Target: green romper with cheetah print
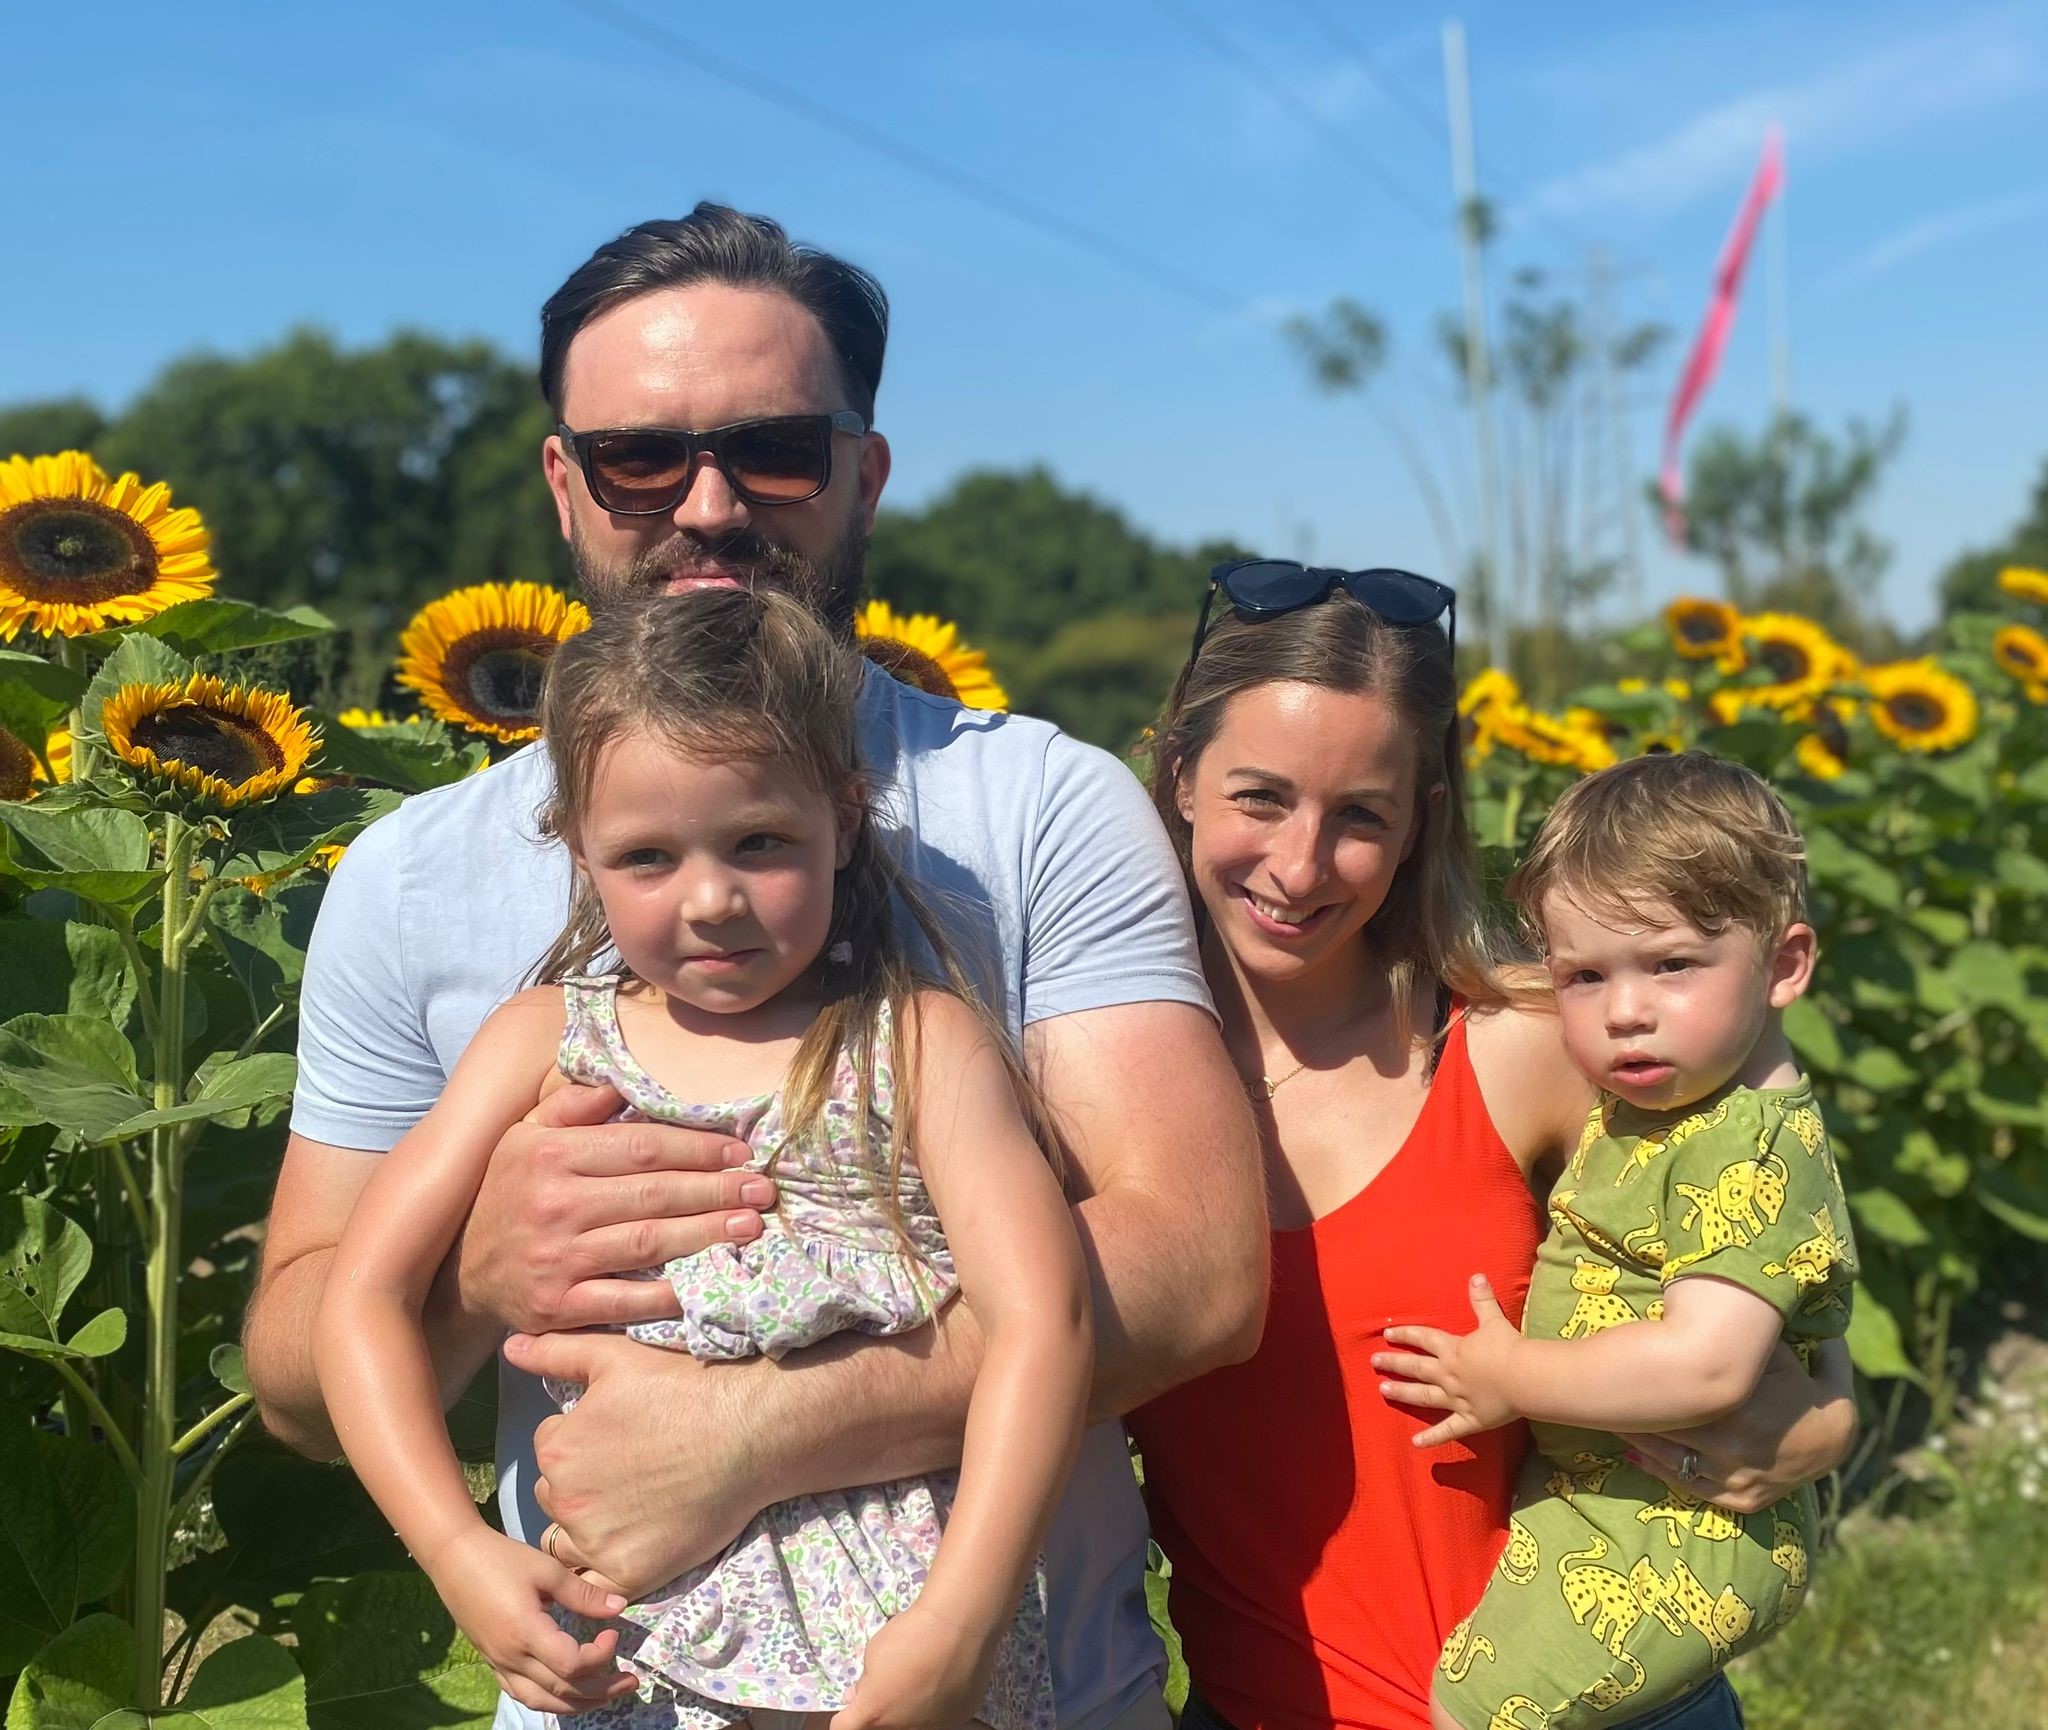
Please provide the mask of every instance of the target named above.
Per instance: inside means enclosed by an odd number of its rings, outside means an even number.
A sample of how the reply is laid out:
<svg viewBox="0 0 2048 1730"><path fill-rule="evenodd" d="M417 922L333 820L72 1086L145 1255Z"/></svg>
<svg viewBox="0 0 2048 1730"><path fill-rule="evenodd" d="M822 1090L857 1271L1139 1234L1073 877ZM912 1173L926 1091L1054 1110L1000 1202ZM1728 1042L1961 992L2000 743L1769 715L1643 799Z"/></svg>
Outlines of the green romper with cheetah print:
<svg viewBox="0 0 2048 1730"><path fill-rule="evenodd" d="M1453 1631L1439 1667L1438 1694L1465 1730L1566 1730L1622 1724L1696 1689L1735 1654L1757 1645L1791 1617L1805 1590L1816 1508L1810 1487L1753 1516L1730 1515L1626 1463L1622 1441L1608 1433L1538 1424L1518 1485L1508 1543L1478 1608ZM1689 1273L1725 1279L1767 1299L1783 1317L1783 1335L1803 1356L1847 1327L1855 1257L1844 1191L1808 1081L1784 1089L1728 1088L1678 1112L1652 1113L1604 1095L1549 1203L1551 1223L1529 1289L1522 1331L1530 1338L1581 1339L1611 1326L1660 1318L1664 1287Z"/></svg>

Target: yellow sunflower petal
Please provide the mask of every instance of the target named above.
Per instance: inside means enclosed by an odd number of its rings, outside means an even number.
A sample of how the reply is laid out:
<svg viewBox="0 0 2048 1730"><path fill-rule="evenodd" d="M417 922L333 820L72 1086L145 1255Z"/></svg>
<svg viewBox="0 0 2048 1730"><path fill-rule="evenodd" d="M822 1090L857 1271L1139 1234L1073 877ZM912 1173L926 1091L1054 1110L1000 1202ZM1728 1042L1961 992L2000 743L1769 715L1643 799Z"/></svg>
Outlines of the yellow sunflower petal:
<svg viewBox="0 0 2048 1730"><path fill-rule="evenodd" d="M1955 748L1975 735L1979 711L1974 693L1966 683L1938 666L1930 657L1866 669L1863 678L1872 695L1869 715L1879 731L1902 749L1930 754Z"/></svg>
<svg viewBox="0 0 2048 1730"><path fill-rule="evenodd" d="M122 686L106 699L100 716L101 730L112 753L140 776L212 809L232 809L265 800L293 787L318 748L320 738L286 696L270 691L228 683L212 675L194 674L180 681Z"/></svg>
<svg viewBox="0 0 2048 1730"><path fill-rule="evenodd" d="M989 666L986 653L961 641L957 624L930 614L900 615L883 600L869 600L855 617L855 632L869 658L898 680L972 708L1006 710L1010 701Z"/></svg>
<svg viewBox="0 0 2048 1730"><path fill-rule="evenodd" d="M2031 627L2023 625L2010 625L1999 630L1993 638L1992 657L2001 669L2019 683L2031 702L2041 701L2032 693L2048 681L2048 637Z"/></svg>
<svg viewBox="0 0 2048 1730"><path fill-rule="evenodd" d="M528 582L476 585L455 591L421 608L402 634L397 682L417 692L430 712L442 720L506 743L519 743L538 737L538 708L546 665L558 644L590 626L588 609L550 586Z"/></svg>
<svg viewBox="0 0 2048 1730"><path fill-rule="evenodd" d="M2028 567L2014 566L2002 570L1998 578L1999 586L2006 592L2022 599L2048 604L2048 571Z"/></svg>
<svg viewBox="0 0 2048 1730"><path fill-rule="evenodd" d="M1840 679L1851 676L1856 660L1815 621L1787 613L1767 613L1743 619L1740 625L1750 664L1767 670L1771 676L1768 683L1745 690L1745 700L1777 710L1797 708Z"/></svg>
<svg viewBox="0 0 2048 1730"><path fill-rule="evenodd" d="M170 488L162 481L146 486L132 473L110 480L87 453L74 451L32 458L17 456L0 465L0 640L11 640L26 628L48 636L78 636L146 619L184 601L210 594L216 577L207 554L208 536L196 510L169 511Z"/></svg>

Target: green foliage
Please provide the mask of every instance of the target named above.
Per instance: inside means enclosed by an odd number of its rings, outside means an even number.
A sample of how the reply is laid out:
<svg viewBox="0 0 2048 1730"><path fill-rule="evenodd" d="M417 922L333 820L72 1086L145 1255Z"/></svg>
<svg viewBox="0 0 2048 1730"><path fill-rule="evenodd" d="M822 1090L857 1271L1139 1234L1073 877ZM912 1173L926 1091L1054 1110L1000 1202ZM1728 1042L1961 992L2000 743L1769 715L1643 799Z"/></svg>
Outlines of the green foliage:
<svg viewBox="0 0 2048 1730"><path fill-rule="evenodd" d="M1199 603L1211 564L1239 553L1230 545L1206 545L1185 553L1166 549L1130 526L1119 512L1088 497L1065 490L1044 467L1017 474L972 471L917 515L885 511L878 520L868 555L869 588L901 611L932 611L963 622L977 642L1047 642L1064 626L1111 612L1151 615L1185 611Z"/></svg>
<svg viewBox="0 0 2048 1730"><path fill-rule="evenodd" d="M255 1264L248 1230L267 1206L295 1074L290 1027L322 873L314 861L413 790L473 773L483 754L437 727L393 727L377 739L330 721L320 789L222 813L189 807L175 790L134 778L104 747L98 712L122 684L184 679L199 658L244 681L252 659L328 630L320 615L211 599L171 609L142 625L53 646L57 659L6 653L6 716L32 731L62 722L74 733L72 779L0 810L0 1165L9 1180L0 1201L0 1678L12 1676L7 1730L307 1729L382 1722L484 1725L496 1695L489 1671L453 1631L353 1477L249 1438L252 1393L234 1344ZM207 1628L230 1609L257 1630L208 1650ZM184 1625L164 1654L167 1610Z"/></svg>

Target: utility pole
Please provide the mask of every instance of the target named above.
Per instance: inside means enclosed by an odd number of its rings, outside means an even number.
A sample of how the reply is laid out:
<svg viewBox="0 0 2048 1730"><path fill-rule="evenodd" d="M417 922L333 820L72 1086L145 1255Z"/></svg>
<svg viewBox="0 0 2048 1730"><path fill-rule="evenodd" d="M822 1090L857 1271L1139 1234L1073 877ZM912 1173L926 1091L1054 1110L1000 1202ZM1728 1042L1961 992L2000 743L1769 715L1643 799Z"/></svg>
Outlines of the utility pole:
<svg viewBox="0 0 2048 1730"><path fill-rule="evenodd" d="M1620 322L1612 317L1610 295L1613 279L1612 264L1603 248L1594 250L1590 264L1595 288L1597 358L1604 419L1611 442L1610 459L1622 533L1624 590L1630 621L1639 617L1643 608L1644 563L1640 521L1644 506L1636 487L1628 409L1615 363L1614 347Z"/></svg>
<svg viewBox="0 0 2048 1730"><path fill-rule="evenodd" d="M1498 667L1507 666L1509 597L1500 552L1491 395L1492 385L1486 321L1481 227L1482 215L1477 188L1465 36L1461 21L1445 20L1442 36L1452 151L1452 174L1459 233L1464 297L1466 382L1473 416L1486 581L1488 658ZM1520 613L1520 575L1517 571L1515 611Z"/></svg>
<svg viewBox="0 0 2048 1730"><path fill-rule="evenodd" d="M1774 210L1770 215L1769 254L1771 350L1771 382L1774 426L1781 425L1791 410L1791 389L1789 341L1788 224L1789 173L1780 179Z"/></svg>

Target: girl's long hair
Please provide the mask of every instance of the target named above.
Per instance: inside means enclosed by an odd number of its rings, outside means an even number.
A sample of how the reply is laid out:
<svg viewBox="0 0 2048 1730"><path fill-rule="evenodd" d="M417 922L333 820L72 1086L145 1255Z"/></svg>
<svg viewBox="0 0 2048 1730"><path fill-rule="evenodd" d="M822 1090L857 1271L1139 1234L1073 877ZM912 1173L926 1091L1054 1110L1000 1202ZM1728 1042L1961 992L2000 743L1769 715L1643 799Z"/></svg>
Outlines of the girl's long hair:
<svg viewBox="0 0 2048 1730"><path fill-rule="evenodd" d="M1361 934L1389 979L1397 1025L1405 1037L1428 1033L1411 1026L1410 1007L1424 984L1447 989L1474 1007L1544 1001L1535 984L1504 964L1488 914L1467 813L1457 710L1458 687L1449 643L1434 627L1395 626L1339 589L1324 602L1262 619L1245 618L1226 605L1170 692L1152 741L1150 793L1183 866L1198 919L1203 907L1192 871L1192 833L1177 796L1239 695L1270 684L1296 682L1347 694L1373 693L1389 705L1413 741L1420 830L1386 897Z"/></svg>
<svg viewBox="0 0 2048 1730"><path fill-rule="evenodd" d="M816 966L821 1009L801 1041L782 1089L784 1123L795 1139L820 1134L842 1053L858 1082L853 1127L858 1152L887 1177L886 1206L900 1242L916 1261L897 1196L906 1149L914 1144L920 1039L914 997L919 990L943 989L969 1005L1004 1062L1025 1118L1057 1171L1063 1169L1058 1132L1003 1023L989 1011L931 906L902 872L871 819L874 785L859 756L857 707L865 664L799 602L776 591L710 588L609 608L557 650L550 664L540 713L555 788L540 817L544 833L573 844L605 749L626 734L646 734L696 758L782 762L833 800L859 800L861 810L848 863L836 873L829 936ZM605 967L622 970L595 887L577 870L565 928L532 972L535 982L550 983ZM887 1148L868 1145L878 1066L877 1034L885 1009L894 1023L895 1105ZM922 940L930 963L920 967L904 939L912 931Z"/></svg>

